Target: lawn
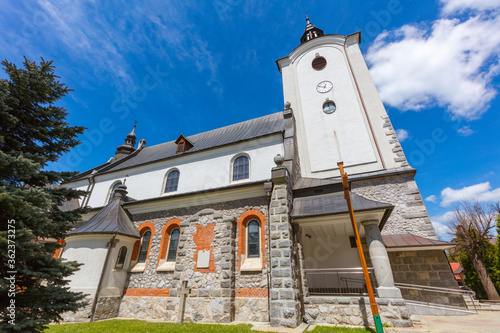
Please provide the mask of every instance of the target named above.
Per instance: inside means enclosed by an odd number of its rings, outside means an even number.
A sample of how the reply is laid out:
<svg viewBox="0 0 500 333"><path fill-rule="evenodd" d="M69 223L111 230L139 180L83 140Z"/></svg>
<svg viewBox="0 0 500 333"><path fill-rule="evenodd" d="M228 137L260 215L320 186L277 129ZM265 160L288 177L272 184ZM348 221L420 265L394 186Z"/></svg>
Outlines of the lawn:
<svg viewBox="0 0 500 333"><path fill-rule="evenodd" d="M318 333L331 333L329 332L336 333L363 333L370 332L374 333L377 332L373 329L369 328L354 328L340 327L320 326L316 326L316 328L311 332Z"/></svg>
<svg viewBox="0 0 500 333"><path fill-rule="evenodd" d="M238 325L197 324L190 323L182 324L158 322L151 322L139 320L108 320L88 323L63 324L51 325L44 333L86 333L91 332L114 333L150 333L161 332L178 333L190 332L194 333L201 332L225 332L230 333L235 332L259 332L257 331L251 331L251 325L242 324ZM325 333L329 332L336 333L358 333L375 332L374 330L362 328L353 328L318 326L312 331L316 333Z"/></svg>
<svg viewBox="0 0 500 333"><path fill-rule="evenodd" d="M236 325L196 324L188 323L182 324L158 322L151 322L139 320L108 320L96 322L52 325L44 332L49 333L85 333L90 332L115 333L145 333L166 332L173 333L198 332L202 333L215 332L250 332L251 325Z"/></svg>

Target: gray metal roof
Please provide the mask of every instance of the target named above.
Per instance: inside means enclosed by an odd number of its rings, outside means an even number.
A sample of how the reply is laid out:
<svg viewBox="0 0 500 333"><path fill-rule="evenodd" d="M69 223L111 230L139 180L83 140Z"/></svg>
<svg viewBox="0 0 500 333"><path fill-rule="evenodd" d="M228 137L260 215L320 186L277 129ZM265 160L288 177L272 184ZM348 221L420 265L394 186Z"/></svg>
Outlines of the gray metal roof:
<svg viewBox="0 0 500 333"><path fill-rule="evenodd" d="M88 221L83 223L67 234L70 236L81 234L119 234L129 236L136 238L141 238L138 229L133 224L128 214L121 206L122 200L115 198L114 200L104 207Z"/></svg>
<svg viewBox="0 0 500 333"><path fill-rule="evenodd" d="M457 243L438 240L430 239L415 235L411 234L390 234L388 235L383 235L383 240L387 248L394 248L417 247L441 247L445 246L450 248L455 246Z"/></svg>
<svg viewBox="0 0 500 333"><path fill-rule="evenodd" d="M297 180L293 187L293 190L298 190L329 185L341 184L342 182L339 172L339 176L335 177L327 178L314 178L302 177ZM401 167L376 171L360 174L349 175L349 181L353 181L376 177L384 176L388 176L397 174L416 173L416 169L407 166L405 167Z"/></svg>
<svg viewBox="0 0 500 333"><path fill-rule="evenodd" d="M105 163L97 174L110 172L124 169L165 159L197 152L204 150L272 134L279 133L284 131L284 118L282 112L276 113L242 122L228 126L186 137L189 142L193 144L192 148L180 154L176 154L176 147L175 140L149 147L145 147L134 156L113 162L110 164ZM91 172L87 171L75 176L74 180L82 178Z"/></svg>
<svg viewBox="0 0 500 333"><path fill-rule="evenodd" d="M348 213L348 208L343 192L332 193L312 196L294 198L293 203L293 209L291 215L294 218L325 215ZM351 200L354 212L361 211L383 209L393 210L394 206L393 205L366 199L351 192Z"/></svg>

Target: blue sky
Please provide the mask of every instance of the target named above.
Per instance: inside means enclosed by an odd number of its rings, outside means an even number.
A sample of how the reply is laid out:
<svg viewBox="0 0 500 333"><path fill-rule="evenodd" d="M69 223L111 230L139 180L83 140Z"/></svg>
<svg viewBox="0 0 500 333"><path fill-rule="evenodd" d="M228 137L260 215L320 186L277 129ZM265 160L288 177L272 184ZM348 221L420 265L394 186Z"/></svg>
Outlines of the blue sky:
<svg viewBox="0 0 500 333"><path fill-rule="evenodd" d="M500 0L384 1L261 1L239 0L193 1L3 1L0 13L0 56L20 65L24 55L32 60L53 59L57 73L74 91L60 103L69 110L69 123L88 127L80 146L61 158L54 169L83 171L109 160L137 120L137 139L146 139L148 146L175 139L182 133L186 136L283 110L281 76L274 61L285 56L298 45L305 25L305 10L310 15L311 22L328 33L347 34L362 30L361 49L411 165L418 169L416 179L438 233L444 233L447 218L460 199L477 199L483 202L500 201L500 132L499 107Z"/></svg>

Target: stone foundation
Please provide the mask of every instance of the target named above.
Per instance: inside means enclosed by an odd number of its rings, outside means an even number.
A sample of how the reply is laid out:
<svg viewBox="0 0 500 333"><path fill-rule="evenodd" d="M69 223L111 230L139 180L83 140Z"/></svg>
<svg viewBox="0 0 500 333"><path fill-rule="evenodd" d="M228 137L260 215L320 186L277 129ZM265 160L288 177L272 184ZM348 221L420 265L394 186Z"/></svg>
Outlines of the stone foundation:
<svg viewBox="0 0 500 333"><path fill-rule="evenodd" d="M325 323L337 325L374 326L373 318L368 297L305 297L304 302L305 313L304 320L308 323ZM410 318L411 315L403 299L376 299L382 323L391 325L397 327L411 327L412 325Z"/></svg>
<svg viewBox="0 0 500 333"><path fill-rule="evenodd" d="M97 300L96 308L94 316L94 320L100 320L117 317L119 310L121 301L121 297L120 296L116 297L99 297L98 302Z"/></svg>
<svg viewBox="0 0 500 333"><path fill-rule="evenodd" d="M92 306L93 298L87 297L86 296L85 300L88 304L83 308L76 312L70 311L61 314L61 318L62 317L64 322L88 322L90 321L90 317Z"/></svg>
<svg viewBox="0 0 500 333"><path fill-rule="evenodd" d="M268 298L241 298L237 297L235 300L235 321L242 322L269 322L268 307Z"/></svg>
<svg viewBox="0 0 500 333"><path fill-rule="evenodd" d="M169 321L172 320L172 314L168 315L167 306L173 303L172 301L179 301L178 298L172 299L165 297L139 296L124 296L121 301L118 316L122 317L140 319L163 320Z"/></svg>

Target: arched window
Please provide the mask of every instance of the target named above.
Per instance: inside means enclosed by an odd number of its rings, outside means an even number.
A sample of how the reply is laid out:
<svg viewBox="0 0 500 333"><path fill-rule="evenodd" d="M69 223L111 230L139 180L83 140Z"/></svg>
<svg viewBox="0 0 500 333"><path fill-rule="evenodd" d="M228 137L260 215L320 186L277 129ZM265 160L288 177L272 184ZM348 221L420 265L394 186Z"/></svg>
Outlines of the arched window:
<svg viewBox="0 0 500 333"><path fill-rule="evenodd" d="M243 272L261 272L266 263L266 256L262 255L265 253L265 236L266 216L259 211L251 209L246 211L239 217L237 222L238 234L238 268Z"/></svg>
<svg viewBox="0 0 500 333"><path fill-rule="evenodd" d="M180 174L181 173L177 170L172 170L168 175L166 179L164 193L173 192L177 191Z"/></svg>
<svg viewBox="0 0 500 333"><path fill-rule="evenodd" d="M232 181L238 181L242 180L249 179L249 158L243 155L236 158L233 163L232 174Z"/></svg>
<svg viewBox="0 0 500 333"><path fill-rule="evenodd" d="M138 263L145 263L148 254L149 246L151 235L151 231L149 230L145 232L144 233L142 237L141 244L139 252Z"/></svg>
<svg viewBox="0 0 500 333"><path fill-rule="evenodd" d="M247 228L248 239L247 243L248 247L247 256L249 258L256 258L260 257L260 245L259 238L260 234L259 232L260 226L258 221L254 220L253 220L248 223Z"/></svg>
<svg viewBox="0 0 500 333"><path fill-rule="evenodd" d="M109 203L113 200L114 194L117 188L121 185L122 185L122 182L118 181L112 186L109 192L108 199L107 203Z"/></svg>
<svg viewBox="0 0 500 333"><path fill-rule="evenodd" d="M115 268L123 268L124 266L125 261L127 253L127 248L126 246L122 246L119 251Z"/></svg>
<svg viewBox="0 0 500 333"><path fill-rule="evenodd" d="M180 231L177 227L175 230L174 228L170 234L168 251L167 260L167 261L171 262L175 262L176 258L177 251L179 239Z"/></svg>

